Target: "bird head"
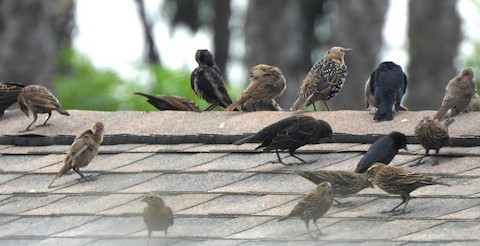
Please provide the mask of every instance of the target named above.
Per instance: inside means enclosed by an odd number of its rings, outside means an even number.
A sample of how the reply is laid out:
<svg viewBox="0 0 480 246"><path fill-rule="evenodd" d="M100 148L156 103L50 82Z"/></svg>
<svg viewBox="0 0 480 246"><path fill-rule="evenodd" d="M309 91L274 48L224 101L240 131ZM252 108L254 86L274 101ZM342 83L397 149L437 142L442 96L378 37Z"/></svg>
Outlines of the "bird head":
<svg viewBox="0 0 480 246"><path fill-rule="evenodd" d="M392 138L393 141L396 148L399 149L403 149L407 151L408 151L407 145L407 140L406 136L402 133L394 131L387 135Z"/></svg>
<svg viewBox="0 0 480 246"><path fill-rule="evenodd" d="M472 80L474 79L474 73L472 69L473 68L468 67L466 68L464 68L461 73L461 76L464 77L469 77L471 81Z"/></svg>
<svg viewBox="0 0 480 246"><path fill-rule="evenodd" d="M104 126L102 122L95 122L92 127L92 132L95 134L102 134L104 130Z"/></svg>
<svg viewBox="0 0 480 246"><path fill-rule="evenodd" d="M344 62L344 57L346 52L351 50L353 49L336 46L333 46L328 52L327 50L326 59L338 59Z"/></svg>
<svg viewBox="0 0 480 246"><path fill-rule="evenodd" d="M164 202L160 196L161 195L157 192L149 192L141 201L153 206L163 206L164 204Z"/></svg>
<svg viewBox="0 0 480 246"><path fill-rule="evenodd" d="M206 49L198 49L195 55L195 60L197 61L198 65L206 65L211 66L215 64L213 59L213 55Z"/></svg>

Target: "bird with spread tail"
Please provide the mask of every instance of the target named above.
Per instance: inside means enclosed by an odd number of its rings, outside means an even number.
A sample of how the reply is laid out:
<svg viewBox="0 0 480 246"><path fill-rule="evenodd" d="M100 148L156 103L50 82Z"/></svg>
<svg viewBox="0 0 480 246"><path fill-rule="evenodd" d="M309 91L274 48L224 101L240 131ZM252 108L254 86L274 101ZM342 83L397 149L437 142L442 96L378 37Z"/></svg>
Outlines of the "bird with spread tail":
<svg viewBox="0 0 480 246"><path fill-rule="evenodd" d="M454 118L448 118L443 121L443 123L436 119L433 119L429 117L424 117L415 128L414 135L417 140L425 149L425 155L416 163L409 166L417 166L422 164L425 162L424 159L429 153L431 149L435 150L435 162L431 165L439 165L438 158L439 150L445 146L453 146L449 136L448 131L448 126L454 122Z"/></svg>
<svg viewBox="0 0 480 246"><path fill-rule="evenodd" d="M189 111L200 112L201 110L199 106L194 102L190 99L178 96L172 95L152 95L144 93L139 92L135 92L134 94L146 97L148 100L146 101L155 107L160 110L168 110L185 111Z"/></svg>
<svg viewBox="0 0 480 246"><path fill-rule="evenodd" d="M25 85L19 83L9 82L0 82L0 117L4 115L4 111L9 107L15 103L17 102L18 95L19 95L21 91L25 86Z"/></svg>
<svg viewBox="0 0 480 246"><path fill-rule="evenodd" d="M158 192L150 192L141 200L147 203L147 206L144 208L143 213L144 223L146 224L148 232L148 241L147 245L149 245L151 237L153 231L163 231L167 239L167 234L168 228L174 224L174 219L172 209L166 205Z"/></svg>
<svg viewBox="0 0 480 246"><path fill-rule="evenodd" d="M348 73L344 58L346 52L352 49L350 49L336 46L331 48L326 54L324 58L319 61L315 64L313 66L304 79L301 86L298 94L290 110L298 110L305 104L307 107L312 104L316 112L315 102L319 100L323 101L328 111L329 109L326 100L329 100L338 94L342 88L345 82Z"/></svg>

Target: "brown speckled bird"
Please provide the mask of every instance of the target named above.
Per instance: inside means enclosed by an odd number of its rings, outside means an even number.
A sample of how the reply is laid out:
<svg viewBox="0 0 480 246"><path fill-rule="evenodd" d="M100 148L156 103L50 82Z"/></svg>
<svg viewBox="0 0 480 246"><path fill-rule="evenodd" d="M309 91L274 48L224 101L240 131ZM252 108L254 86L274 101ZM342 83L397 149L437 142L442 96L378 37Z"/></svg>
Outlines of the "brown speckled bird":
<svg viewBox="0 0 480 246"><path fill-rule="evenodd" d="M172 95L151 95L139 92L135 92L135 94L148 98L147 102L148 102L155 107L160 110L166 110L187 111L191 111L200 112L201 110L199 106L194 102L190 99L178 96Z"/></svg>
<svg viewBox="0 0 480 246"><path fill-rule="evenodd" d="M242 93L240 97L226 108L226 111L231 111L237 107L238 105L243 104L247 107L257 102L265 101L269 101L279 96L283 93L286 88L286 80L279 68L273 66L262 64L260 64L255 66L250 69L250 83L246 89Z"/></svg>
<svg viewBox="0 0 480 246"><path fill-rule="evenodd" d="M307 74L303 81L298 94L290 110L297 110L306 103L307 108L311 103L316 111L315 101L322 100L329 111L329 108L325 101L330 99L337 95L343 86L347 76L347 67L344 60L345 52L351 50L343 47L332 47L326 54L324 58L316 63Z"/></svg>
<svg viewBox="0 0 480 246"><path fill-rule="evenodd" d="M17 83L9 82L0 82L0 117L3 116L5 110L12 105L17 102L18 95L19 95L21 91L25 86L25 85Z"/></svg>
<svg viewBox="0 0 480 246"><path fill-rule="evenodd" d="M160 196L158 192L151 192L145 196L142 201L147 203L147 205L143 211L143 215L144 221L147 227L148 233L148 245L151 239L152 231L164 231L165 237L167 237L168 228L174 224L174 220L173 213L170 207L168 207Z"/></svg>
<svg viewBox="0 0 480 246"><path fill-rule="evenodd" d="M312 220L317 229L319 234L323 235L321 231L316 222L320 218L330 209L333 203L334 196L333 194L332 185L328 182L320 182L314 190L305 195L302 199L293 209L288 215L279 219L278 221L282 221L292 217L299 217L304 221L307 228L311 236L313 237L311 230L310 232L309 224L310 220Z"/></svg>
<svg viewBox="0 0 480 246"><path fill-rule="evenodd" d="M25 131L29 131L31 126L34 124L37 119L37 114L47 113L48 115L43 125L45 125L51 116L53 109L63 115L69 116L69 113L63 109L57 98L46 88L42 86L38 85L28 85L22 89L17 99L21 110L28 116L30 112L33 115L34 119L28 126Z"/></svg>
<svg viewBox="0 0 480 246"><path fill-rule="evenodd" d="M95 122L91 128L92 129L87 129L78 134L70 147L64 160L64 164L57 174L51 182L48 187L50 188L55 180L60 177L67 173L71 168L85 181L90 180L91 176L85 176L79 169L88 165L98 153L99 147L103 140L104 127L103 123L99 122Z"/></svg>
<svg viewBox="0 0 480 246"><path fill-rule="evenodd" d="M446 91L442 103L442 105L437 112L434 118L441 121L445 116L450 109L450 118L464 111L475 94L477 90L475 81L474 80L474 71L470 68L464 68L460 74L449 81L446 87Z"/></svg>
<svg viewBox="0 0 480 246"><path fill-rule="evenodd" d="M273 99L269 101L262 101L256 102L252 104L248 105L242 104L240 106L242 111L246 112L261 111L281 111L283 110L277 102Z"/></svg>
<svg viewBox="0 0 480 246"><path fill-rule="evenodd" d="M434 184L450 186L449 185L436 181L434 181L431 177L427 177L421 174L410 172L400 168L386 165L382 163L375 163L367 169L367 174L374 184L384 191L390 194L396 194L402 196L402 202L391 210L385 213L396 212L397 208L403 204L405 204L403 209L399 211L401 214L405 213L405 210L410 199L410 193L415 190L421 187L429 185L436 185Z"/></svg>

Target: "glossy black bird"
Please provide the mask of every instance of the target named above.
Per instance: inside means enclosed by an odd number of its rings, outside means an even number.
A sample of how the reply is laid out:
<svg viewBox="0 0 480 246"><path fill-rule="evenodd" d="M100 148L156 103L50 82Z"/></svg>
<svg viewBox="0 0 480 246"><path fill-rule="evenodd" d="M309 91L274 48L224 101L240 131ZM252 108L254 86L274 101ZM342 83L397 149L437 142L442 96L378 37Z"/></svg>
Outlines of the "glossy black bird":
<svg viewBox="0 0 480 246"><path fill-rule="evenodd" d="M21 91L25 86L25 85L17 83L9 82L0 82L0 117L3 116L5 110L12 105L17 102L18 95L19 95Z"/></svg>
<svg viewBox="0 0 480 246"><path fill-rule="evenodd" d="M264 128L257 133L237 141L233 144L238 145L251 141L256 141L260 140L264 142L255 149L264 148L264 151L269 151L274 150L280 163L287 165L287 164L283 162L279 155L278 150L289 150L289 154L303 163L307 163L306 161L294 155L294 153L297 149L309 143L317 142L323 138L331 137L332 133L332 128L328 123L322 120L317 120L310 116L300 115L302 116L293 116L283 119Z"/></svg>
<svg viewBox="0 0 480 246"><path fill-rule="evenodd" d="M191 100L187 98L182 97L173 95L151 95L139 92L135 92L135 94L148 98L147 102L148 102L155 107L160 110L167 110L186 111L190 111L201 112L200 107L196 103Z"/></svg>
<svg viewBox="0 0 480 246"><path fill-rule="evenodd" d="M262 101L256 102L252 104L240 104L242 111L246 112L261 111L281 111L283 110L277 102L273 99L269 101Z"/></svg>
<svg viewBox="0 0 480 246"><path fill-rule="evenodd" d="M399 132L394 131L387 135L380 138L372 144L368 150L358 164L354 172L363 173L367 171L370 166L374 163L378 162L386 164L390 163L398 152L399 149L404 149L408 151L406 144L407 143L407 139L405 135Z"/></svg>
<svg viewBox="0 0 480 246"><path fill-rule="evenodd" d="M205 111L211 110L217 106L222 106L220 107L225 108L232 103L232 101L225 87L223 79L223 75L218 67L215 63L212 54L208 50L204 49L196 51L195 58L199 66L191 73L190 83L191 81L191 87L198 96L206 101L211 104Z"/></svg>

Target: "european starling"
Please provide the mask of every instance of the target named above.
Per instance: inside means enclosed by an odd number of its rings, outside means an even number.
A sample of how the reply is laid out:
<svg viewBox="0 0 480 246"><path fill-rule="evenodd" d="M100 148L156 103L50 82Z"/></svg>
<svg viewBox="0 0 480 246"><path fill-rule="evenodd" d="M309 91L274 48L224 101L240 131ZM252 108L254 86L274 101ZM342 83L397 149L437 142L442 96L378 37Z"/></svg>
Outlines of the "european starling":
<svg viewBox="0 0 480 246"><path fill-rule="evenodd" d="M307 163L306 161L294 155L294 153L297 149L309 143L318 142L320 139L330 137L331 139L332 131L331 126L326 122L322 120L317 120L310 116L302 116L293 116L283 119L264 128L257 133L237 141L233 144L238 145L251 141L259 140L263 141L261 145L256 148L257 149L264 148L264 152L274 150L280 163L288 165L281 160L278 150L289 150L289 154L303 163Z"/></svg>
<svg viewBox="0 0 480 246"><path fill-rule="evenodd" d="M91 129L87 129L78 134L70 147L64 160L64 164L57 174L51 182L48 187L50 188L55 180L60 177L67 173L71 168L80 176L82 180L89 180L90 176L85 176L79 169L88 165L98 153L99 147L103 140L104 127L103 123L99 122L95 122Z"/></svg>
<svg viewBox="0 0 480 246"><path fill-rule="evenodd" d="M237 100L227 107L225 111L231 111L239 105L242 104L248 107L257 102L269 101L279 96L283 93L286 88L286 80L279 68L263 64L260 64L255 66L250 69L250 84Z"/></svg>
<svg viewBox="0 0 480 246"><path fill-rule="evenodd" d="M21 91L21 90L26 86L18 83L8 82L0 82L0 117L3 116L5 110L12 105L17 102L18 95L19 95Z"/></svg>
<svg viewBox="0 0 480 246"><path fill-rule="evenodd" d="M164 231L165 237L167 237L168 228L174 224L173 212L172 212L171 208L166 205L163 200L160 196L158 192L151 192L143 198L142 201L147 203L147 205L143 211L143 215L144 221L147 227L148 233L148 245L153 231Z"/></svg>
<svg viewBox="0 0 480 246"><path fill-rule="evenodd" d="M30 112L33 115L34 119L26 129L26 131L29 131L31 126L34 124L37 119L37 114L47 113L48 116L43 124L45 126L52 114L51 111L55 110L63 115L69 116L69 113L63 109L57 98L46 88L42 86L38 85L28 85L23 88L18 96L18 101L20 108L28 117Z"/></svg>
<svg viewBox="0 0 480 246"><path fill-rule="evenodd" d="M474 96L473 96L466 109L468 111L480 111L480 97L476 92Z"/></svg>
<svg viewBox="0 0 480 246"><path fill-rule="evenodd" d="M326 181L331 183L333 189L333 193L335 197L344 197L355 194L366 188L373 188L373 184L368 179L367 175L363 173L361 174L349 171L329 171L325 170L307 171L296 170L295 173L303 177L316 184ZM335 199L333 200L338 204L336 205L347 206L347 203L342 203Z"/></svg>
<svg viewBox="0 0 480 246"><path fill-rule="evenodd" d="M390 163L398 152L399 149L404 149L408 151L406 144L407 143L407 139L405 135L399 132L394 131L388 135L380 138L373 143L357 165L355 172L360 173L366 172L369 167L374 163L378 162L386 164Z"/></svg>
<svg viewBox="0 0 480 246"><path fill-rule="evenodd" d="M402 196L402 202L391 210L385 212L395 212L396 209L403 204L405 204L403 210L402 208L401 213L405 213L406 207L410 199L410 193L415 190L421 187L429 185L434 185L436 184L450 186L448 185L434 180L430 177L423 176L422 174L414 173L405 170L400 168L386 165L382 163L376 163L369 167L367 173L370 179L380 188L386 192L390 194L397 194Z"/></svg>
<svg viewBox="0 0 480 246"><path fill-rule="evenodd" d="M204 49L202 50L198 50L195 55L195 58L199 66L191 73L190 83L191 81L191 87L198 96L206 101L211 104L205 111L211 110L217 106L222 106L220 107L225 108L232 103L232 101L226 89L224 84L223 77L220 70L214 61L211 53L208 50Z"/></svg>
<svg viewBox="0 0 480 246"><path fill-rule="evenodd" d="M331 207L334 199L333 194L332 185L328 182L321 182L317 187L302 198L302 199L293 209L288 215L279 219L278 221L282 221L292 217L299 217L304 221L309 232L312 237L313 237L312 233L309 228L309 223L311 219L318 230L320 235L324 235L316 223L318 219L324 215Z"/></svg>
<svg viewBox="0 0 480 246"><path fill-rule="evenodd" d="M273 99L269 101L262 101L256 102L252 104L248 105L242 104L240 106L242 110L242 111L246 112L261 111L280 111L284 110L279 106L279 104Z"/></svg>
<svg viewBox="0 0 480 246"><path fill-rule="evenodd" d="M403 110L407 109L400 104L407 87L407 78L400 66L392 62L382 62L372 74L370 78L367 80L365 89L367 109L371 105L378 108L375 113L374 120L393 120L392 108L395 104L395 111Z"/></svg>
<svg viewBox="0 0 480 246"><path fill-rule="evenodd" d="M472 68L465 68L460 74L449 81L446 87L446 91L442 103L442 105L437 112L434 118L441 121L450 109L451 110L450 117L452 117L465 110L472 98L476 93L476 85L474 79L474 74Z"/></svg>
<svg viewBox="0 0 480 246"><path fill-rule="evenodd" d="M133 93L148 98L147 102L148 102L155 107L160 110L167 110L186 111L190 111L201 112L200 107L196 103L191 100L187 98L182 97L173 95L151 95L138 92Z"/></svg>
<svg viewBox="0 0 480 246"><path fill-rule="evenodd" d="M329 111L326 101L337 95L343 86L347 75L347 67L344 60L345 52L351 50L343 47L332 47L326 54L324 58L316 63L307 74L303 81L298 94L290 110L297 110L306 103L306 107L312 104L316 111L315 102L319 100L322 100Z"/></svg>
<svg viewBox="0 0 480 246"><path fill-rule="evenodd" d="M448 126L455 121L453 118L449 118L444 121L443 124L437 120L429 117L424 117L415 128L414 133L417 140L425 149L425 155L415 164L409 166L417 166L424 163L423 159L429 154L429 150L431 149L435 150L435 161L433 165L438 165L438 154L440 149L445 146L452 146L452 144L448 134Z"/></svg>

